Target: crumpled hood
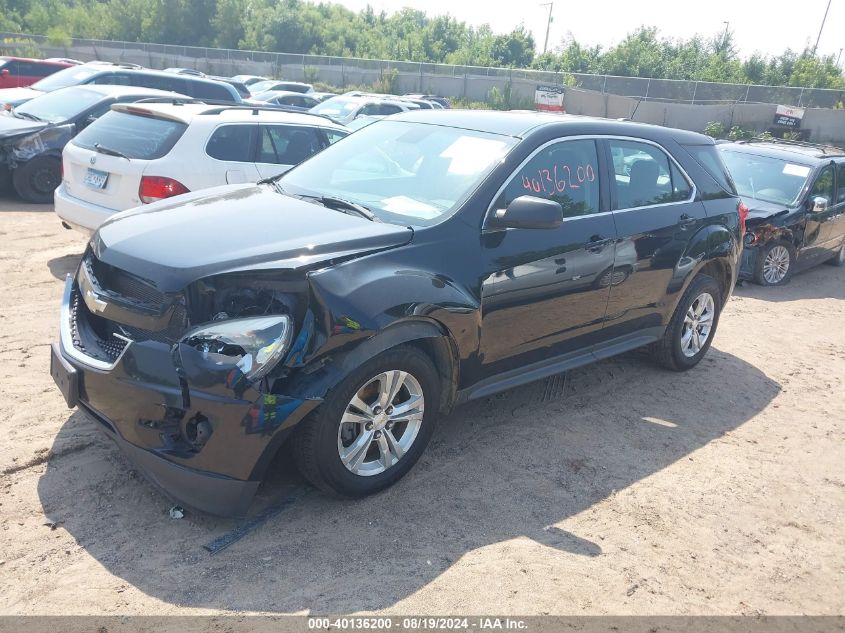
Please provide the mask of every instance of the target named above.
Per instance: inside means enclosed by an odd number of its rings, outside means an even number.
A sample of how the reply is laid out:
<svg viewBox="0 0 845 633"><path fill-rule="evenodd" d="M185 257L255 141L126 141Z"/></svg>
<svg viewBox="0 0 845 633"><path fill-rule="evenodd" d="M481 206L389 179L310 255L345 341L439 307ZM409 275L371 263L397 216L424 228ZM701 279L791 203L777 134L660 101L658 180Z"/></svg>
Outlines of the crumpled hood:
<svg viewBox="0 0 845 633"><path fill-rule="evenodd" d="M45 93L41 91L26 87L21 88L12 88L0 89L0 106L7 103L16 106Z"/></svg>
<svg viewBox="0 0 845 633"><path fill-rule="evenodd" d="M23 119L10 115L0 116L0 139L8 139L26 135L40 130L49 125L45 122L40 122Z"/></svg>
<svg viewBox="0 0 845 633"><path fill-rule="evenodd" d="M91 240L93 251L102 261L154 282L158 288L166 292L178 291L197 279L221 273L247 269L295 269L309 267L331 259L398 246L409 242L413 235L413 229L396 225L377 223L295 198L279 194L270 185L228 185L191 193L173 199L142 206L113 216L100 227Z"/></svg>
<svg viewBox="0 0 845 633"><path fill-rule="evenodd" d="M749 207L748 220L760 220L777 215L785 214L789 211L789 207L784 204L780 204L772 203L748 197L742 197L743 202Z"/></svg>

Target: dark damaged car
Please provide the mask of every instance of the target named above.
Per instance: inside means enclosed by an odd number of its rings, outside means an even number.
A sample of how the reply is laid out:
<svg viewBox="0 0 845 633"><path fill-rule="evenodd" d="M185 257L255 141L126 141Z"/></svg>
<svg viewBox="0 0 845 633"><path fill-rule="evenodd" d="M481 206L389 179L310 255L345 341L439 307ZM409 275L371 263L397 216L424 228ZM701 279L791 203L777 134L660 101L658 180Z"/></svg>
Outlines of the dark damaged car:
<svg viewBox="0 0 845 633"><path fill-rule="evenodd" d="M708 170L724 171L712 141L703 135L638 124L556 115L453 111L406 113L380 121L336 143L275 180L192 193L116 215L97 230L76 274L68 279L62 306L60 341L52 347L51 372L69 404L87 410L149 478L182 503L215 514L242 514L283 443L308 479L322 489L352 497L373 493L394 483L414 465L432 435L436 416L456 405L638 347L649 346L658 362L674 371L693 368L707 352L735 282L741 235L738 198Z"/></svg>
<svg viewBox="0 0 845 633"><path fill-rule="evenodd" d="M773 286L786 284L795 272L825 262L838 266L845 266L845 150L833 147L797 142L771 140L719 144L718 148L739 192L749 209L740 276L762 285Z"/></svg>
<svg viewBox="0 0 845 633"><path fill-rule="evenodd" d="M117 103L133 102L148 98L180 96L174 93L147 88L91 85L83 87L70 87L44 94L0 115L0 185L11 185L19 196L26 201L40 203L52 202L54 189L61 183L61 153L68 141ZM100 151L108 154L108 147L102 147Z"/></svg>

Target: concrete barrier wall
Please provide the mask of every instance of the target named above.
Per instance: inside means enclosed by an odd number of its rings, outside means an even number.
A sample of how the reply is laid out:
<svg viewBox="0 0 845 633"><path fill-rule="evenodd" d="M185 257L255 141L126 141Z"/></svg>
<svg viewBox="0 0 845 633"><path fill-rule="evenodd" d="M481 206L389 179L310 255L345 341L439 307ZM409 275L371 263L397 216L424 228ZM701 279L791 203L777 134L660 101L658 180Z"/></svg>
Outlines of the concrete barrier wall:
<svg viewBox="0 0 845 633"><path fill-rule="evenodd" d="M772 127L776 108L775 104L694 105L678 103L642 102L637 105L637 99L568 88L564 97L567 113L612 118L627 118L636 121L695 131L703 132L709 122L720 122L726 131L735 126L761 133ZM809 141L827 142L845 146L845 110L821 109L806 109L801 130L809 134Z"/></svg>
<svg viewBox="0 0 845 633"><path fill-rule="evenodd" d="M351 61L350 65L340 64L308 66L301 64L274 64L272 55L248 61L219 58L200 58L184 55L169 55L132 48L99 48L89 45L77 45L66 49L41 45L45 57L72 57L85 61L100 60L132 63L152 68L191 67L213 75L255 74L302 81L307 73L316 76L318 81L341 87L352 85L372 85L383 76L376 62L368 69L366 61ZM637 121L702 132L710 121L720 122L726 130L735 125L761 133L772 126L776 106L772 104L754 104L698 105L644 101L618 95L567 87L565 97L566 108L568 113L611 118L629 118ZM494 87L503 94L509 81L513 104L520 105L533 100L537 83L533 80L501 76L460 75L456 76L436 75L424 72L399 72L397 78L397 92L421 92L485 102ZM812 141L845 144L845 110L807 109L801 127Z"/></svg>

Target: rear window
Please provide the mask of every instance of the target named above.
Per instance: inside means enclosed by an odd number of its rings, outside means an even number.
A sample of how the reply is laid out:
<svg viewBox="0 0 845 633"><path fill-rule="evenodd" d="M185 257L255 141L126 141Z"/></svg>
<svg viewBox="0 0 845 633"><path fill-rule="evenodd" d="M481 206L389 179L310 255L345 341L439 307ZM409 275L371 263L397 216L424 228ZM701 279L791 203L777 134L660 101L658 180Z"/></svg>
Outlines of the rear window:
<svg viewBox="0 0 845 633"><path fill-rule="evenodd" d="M200 99L208 99L222 101L236 101L227 85L203 81L195 81L187 80L187 90L190 96Z"/></svg>
<svg viewBox="0 0 845 633"><path fill-rule="evenodd" d="M732 194L736 195L737 191L731 176L720 157L714 145L683 145L687 151L724 190Z"/></svg>
<svg viewBox="0 0 845 633"><path fill-rule="evenodd" d="M173 147L187 128L186 124L175 121L116 111L110 111L86 128L70 142L85 149L95 150L94 145L98 143L107 148L123 154L131 159L153 160L165 156Z"/></svg>

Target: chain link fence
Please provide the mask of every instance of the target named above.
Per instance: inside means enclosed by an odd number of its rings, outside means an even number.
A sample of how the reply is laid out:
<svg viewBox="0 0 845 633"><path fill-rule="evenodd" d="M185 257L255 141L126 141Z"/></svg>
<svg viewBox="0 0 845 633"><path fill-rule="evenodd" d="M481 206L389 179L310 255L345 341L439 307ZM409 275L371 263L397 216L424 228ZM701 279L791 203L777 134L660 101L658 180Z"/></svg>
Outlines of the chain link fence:
<svg viewBox="0 0 845 633"><path fill-rule="evenodd" d="M256 66L278 69L301 68L300 78L340 77L341 85L349 84L348 78L381 75L395 71L404 75L419 77L419 86L424 86L429 79L444 78L465 79L481 77L497 81L503 86L509 81L532 82L539 84L563 85L650 101L698 104L763 103L820 108L834 108L845 99L845 91L839 90L629 77L516 69L297 54L145 43L74 38L71 46L52 45L46 36L0 32L0 54L27 53L36 50L47 56L68 56L82 60L131 61L142 60L145 55L152 61L172 60L171 65L179 65L193 59L193 65L212 70L220 74L257 73Z"/></svg>

